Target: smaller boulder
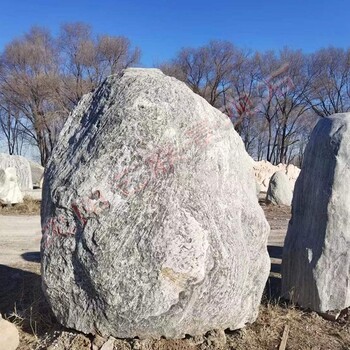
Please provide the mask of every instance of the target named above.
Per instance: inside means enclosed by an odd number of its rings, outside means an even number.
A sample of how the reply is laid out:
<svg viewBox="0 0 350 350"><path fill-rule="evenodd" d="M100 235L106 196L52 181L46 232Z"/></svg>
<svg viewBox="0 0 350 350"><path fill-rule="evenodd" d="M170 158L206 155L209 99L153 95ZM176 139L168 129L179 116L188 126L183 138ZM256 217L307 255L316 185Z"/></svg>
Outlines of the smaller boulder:
<svg viewBox="0 0 350 350"><path fill-rule="evenodd" d="M5 170L0 168L0 204L15 204L23 202L23 196L18 184L16 172L16 168L8 168Z"/></svg>
<svg viewBox="0 0 350 350"><path fill-rule="evenodd" d="M17 180L21 191L29 190L33 189L32 174L30 164L28 160L22 156L15 155L11 155L0 153L0 168L5 169L10 167L16 169Z"/></svg>
<svg viewBox="0 0 350 350"><path fill-rule="evenodd" d="M270 180L273 174L278 171L282 171L286 174L289 181L293 191L295 184L296 180L299 176L300 170L299 168L292 164L287 165L281 163L277 165L274 165L269 162L265 160L255 162L254 160L252 161L256 180L261 186L261 192L267 192Z"/></svg>
<svg viewBox="0 0 350 350"><path fill-rule="evenodd" d="M43 177L44 171L44 167L43 167L39 164L30 160L29 161L29 162L31 170L33 186L33 188L42 188Z"/></svg>
<svg viewBox="0 0 350 350"><path fill-rule="evenodd" d="M267 203L277 205L285 205L290 206L292 201L293 193L292 187L284 171L279 171L274 173L270 181L267 193L266 200Z"/></svg>
<svg viewBox="0 0 350 350"><path fill-rule="evenodd" d="M15 325L8 321L2 318L1 313L0 315L0 350L16 350L19 345L19 334L17 329Z"/></svg>

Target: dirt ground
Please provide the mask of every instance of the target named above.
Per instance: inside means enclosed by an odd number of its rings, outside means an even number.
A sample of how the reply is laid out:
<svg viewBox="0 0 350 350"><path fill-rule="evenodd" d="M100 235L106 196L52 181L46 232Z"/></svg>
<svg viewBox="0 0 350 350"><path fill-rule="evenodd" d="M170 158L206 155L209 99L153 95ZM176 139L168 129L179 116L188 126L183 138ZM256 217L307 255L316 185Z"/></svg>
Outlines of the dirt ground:
<svg viewBox="0 0 350 350"><path fill-rule="evenodd" d="M279 299L280 270L283 242L290 214L290 208L267 206L261 203L272 230L270 235L268 248L271 258L271 276L267 284L257 321L241 330L235 331L213 331L202 337L191 337L181 340L142 340L135 339L121 340L109 339L104 349L172 350L179 349L206 349L225 350L231 349L244 350L279 349L283 333L289 328L286 349L317 350L350 349L350 322L347 310L337 321L325 320L315 313L299 309L293 305L287 304ZM40 241L40 216L4 216L0 214L0 312L9 320L17 325L20 332L20 350L39 349L99 349L107 340L97 337L87 336L63 329L55 320L41 290L39 245Z"/></svg>
<svg viewBox="0 0 350 350"><path fill-rule="evenodd" d="M11 266L17 265L19 263L24 263L29 260L30 261L36 257L37 261L41 261L39 255L41 235L40 222L40 218L38 215L34 216L11 216L0 216L0 264Z"/></svg>

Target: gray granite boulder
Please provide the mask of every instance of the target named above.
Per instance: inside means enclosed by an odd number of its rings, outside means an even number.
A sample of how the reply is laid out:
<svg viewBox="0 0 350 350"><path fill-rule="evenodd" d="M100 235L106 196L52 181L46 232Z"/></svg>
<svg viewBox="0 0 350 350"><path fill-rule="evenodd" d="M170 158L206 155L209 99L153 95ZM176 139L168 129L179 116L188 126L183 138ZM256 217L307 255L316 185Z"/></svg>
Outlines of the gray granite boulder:
<svg viewBox="0 0 350 350"><path fill-rule="evenodd" d="M16 169L16 172L19 186L22 191L28 190L32 190L33 188L32 176L30 164L28 160L25 157L16 155L11 155L0 153L0 168L5 169L10 167Z"/></svg>
<svg viewBox="0 0 350 350"><path fill-rule="evenodd" d="M165 75L156 69L128 69L119 75L110 77L92 94L86 95L68 119L45 171L42 210L42 267L43 289L57 318L63 325L87 333L97 333L123 338L137 337L144 338L162 336L176 338L204 333L211 329L236 329L255 321L270 265L266 248L269 226L256 199L254 177L251 162L242 142L228 118L189 89L185 84Z"/></svg>
<svg viewBox="0 0 350 350"><path fill-rule="evenodd" d="M303 307L322 312L341 310L350 306L350 159L350 114L337 114L328 118L321 118L313 131L305 152L303 166L295 187L292 206L292 217L290 221L284 247L282 270L282 292L284 296L292 300Z"/></svg>
<svg viewBox="0 0 350 350"><path fill-rule="evenodd" d="M290 207L293 195L293 190L290 182L286 174L282 171L278 171L273 174L270 180L268 189L266 197L266 202L275 205L286 205Z"/></svg>

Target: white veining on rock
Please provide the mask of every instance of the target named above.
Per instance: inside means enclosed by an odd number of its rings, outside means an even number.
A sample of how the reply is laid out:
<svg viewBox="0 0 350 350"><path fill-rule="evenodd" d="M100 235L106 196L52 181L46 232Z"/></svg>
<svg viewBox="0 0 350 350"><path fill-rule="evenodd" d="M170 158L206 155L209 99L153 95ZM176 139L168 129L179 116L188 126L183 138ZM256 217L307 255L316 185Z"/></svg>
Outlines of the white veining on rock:
<svg viewBox="0 0 350 350"><path fill-rule="evenodd" d="M269 226L256 199L254 177L251 162L242 142L228 118L190 90L185 84L166 76L156 69L129 69L117 76L110 76L94 93L85 96L65 124L45 172L42 211L42 271L44 291L58 320L66 326L87 333L99 333L116 337L182 337L186 334L203 334L211 329L239 328L256 319L262 294L269 272L270 263L266 248Z"/></svg>

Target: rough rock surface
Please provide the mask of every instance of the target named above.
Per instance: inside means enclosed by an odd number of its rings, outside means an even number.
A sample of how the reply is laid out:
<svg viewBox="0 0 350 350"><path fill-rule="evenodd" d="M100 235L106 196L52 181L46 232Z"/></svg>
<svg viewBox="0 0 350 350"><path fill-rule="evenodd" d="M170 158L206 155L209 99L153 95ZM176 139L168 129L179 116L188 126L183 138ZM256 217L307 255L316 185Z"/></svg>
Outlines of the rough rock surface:
<svg viewBox="0 0 350 350"><path fill-rule="evenodd" d="M0 350L16 350L19 344L19 334L17 329L15 325L8 321L2 318L2 317L0 313Z"/></svg>
<svg viewBox="0 0 350 350"><path fill-rule="evenodd" d="M237 329L256 319L261 297L269 272L270 264L266 248L269 226L256 199L254 177L251 162L240 138L233 128L228 118L190 90L185 84L165 75L156 69L129 69L117 76L111 76L92 94L86 95L67 120L45 172L42 212L42 274L44 291L58 320L66 326L88 333L99 333L120 338L179 337L202 334L211 329Z"/></svg>
<svg viewBox="0 0 350 350"><path fill-rule="evenodd" d="M257 182L254 184L256 185L255 190L256 188L256 195L259 200L259 196L261 191L261 185Z"/></svg>
<svg viewBox="0 0 350 350"><path fill-rule="evenodd" d="M274 173L270 180L266 198L266 202L276 205L285 205L290 206L292 201L293 193L292 187L286 175L283 171L279 171Z"/></svg>
<svg viewBox="0 0 350 350"><path fill-rule="evenodd" d="M23 196L17 181L16 170L15 168L7 168L6 170L0 169L0 204L15 204L23 202Z"/></svg>
<svg viewBox="0 0 350 350"><path fill-rule="evenodd" d="M29 160L29 162L31 170L32 177L33 187L40 188L42 187L42 182L44 171L44 167L37 163Z"/></svg>
<svg viewBox="0 0 350 350"><path fill-rule="evenodd" d="M313 131L305 152L303 167L295 188L292 206L292 217L290 221L284 247L282 271L282 289L284 296L291 298L301 306L320 312L340 310L350 306L350 238L349 234L350 216L350 114L337 114L328 118L322 118L318 123Z"/></svg>
<svg viewBox="0 0 350 350"><path fill-rule="evenodd" d="M5 169L11 167L16 169L17 177L19 186L22 191L27 190L32 190L33 188L32 175L30 166L29 161L25 158L21 156L15 155L11 155L0 153L0 169Z"/></svg>
<svg viewBox="0 0 350 350"><path fill-rule="evenodd" d="M290 182L293 191L297 179L300 173L300 169L292 164L287 165L281 163L276 166L265 160L255 162L253 159L253 164L255 176L257 182L261 187L261 191L267 192L271 177L275 173L279 171L283 171L286 175Z"/></svg>

